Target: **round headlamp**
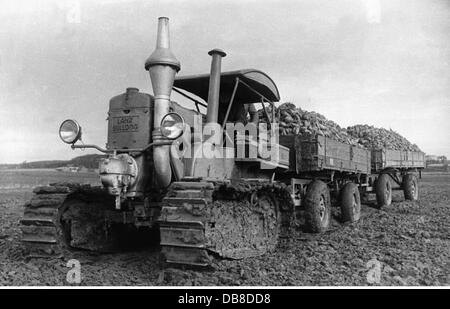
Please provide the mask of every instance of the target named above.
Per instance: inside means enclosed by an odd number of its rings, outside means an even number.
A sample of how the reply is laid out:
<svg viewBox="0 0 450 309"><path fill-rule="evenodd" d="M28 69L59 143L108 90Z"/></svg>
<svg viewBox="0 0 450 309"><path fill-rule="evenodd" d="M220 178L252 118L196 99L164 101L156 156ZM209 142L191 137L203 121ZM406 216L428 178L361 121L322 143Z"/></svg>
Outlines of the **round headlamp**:
<svg viewBox="0 0 450 309"><path fill-rule="evenodd" d="M179 137L183 134L184 126L184 120L179 114L175 113L169 113L165 115L161 121L161 134L165 137L169 139L175 139Z"/></svg>
<svg viewBox="0 0 450 309"><path fill-rule="evenodd" d="M59 135L63 142L69 144L73 144L78 141L81 137L81 128L79 124L74 120L69 119L62 122L62 123L59 129Z"/></svg>

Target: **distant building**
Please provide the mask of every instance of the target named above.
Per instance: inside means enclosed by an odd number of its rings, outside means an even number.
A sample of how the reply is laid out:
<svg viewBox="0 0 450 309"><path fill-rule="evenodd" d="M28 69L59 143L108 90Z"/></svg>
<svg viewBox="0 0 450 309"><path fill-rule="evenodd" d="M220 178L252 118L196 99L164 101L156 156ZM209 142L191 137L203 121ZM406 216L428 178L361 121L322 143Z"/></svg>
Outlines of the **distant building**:
<svg viewBox="0 0 450 309"><path fill-rule="evenodd" d="M425 155L426 163L426 169L430 171L443 171L448 172L449 170L447 157L445 156L427 155L426 157Z"/></svg>
<svg viewBox="0 0 450 309"><path fill-rule="evenodd" d="M426 154L425 159L428 163L428 161L432 162L430 161L436 161L438 160L438 156L434 155L427 155Z"/></svg>
<svg viewBox="0 0 450 309"><path fill-rule="evenodd" d="M62 167L56 168L57 171L64 172L78 172L80 169L80 167L72 166L64 166L66 167Z"/></svg>

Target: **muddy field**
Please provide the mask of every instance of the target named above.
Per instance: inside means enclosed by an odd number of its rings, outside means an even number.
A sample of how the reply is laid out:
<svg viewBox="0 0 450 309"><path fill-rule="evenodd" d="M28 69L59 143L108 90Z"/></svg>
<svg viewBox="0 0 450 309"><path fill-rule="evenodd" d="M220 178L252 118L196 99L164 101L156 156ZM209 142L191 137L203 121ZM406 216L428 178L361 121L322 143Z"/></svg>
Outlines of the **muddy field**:
<svg viewBox="0 0 450 309"><path fill-rule="evenodd" d="M281 247L278 251L261 257L236 261L227 260L217 261L213 269L207 270L164 268L159 259L159 248L155 247L133 252L99 255L81 251L68 252L63 258L45 259L29 259L25 254L20 242L19 220L23 211L23 204L31 196L30 192L34 186L62 180L66 181L98 183L96 174L69 173L39 170L24 170L20 171L0 171L0 285L71 285L65 280L68 272L67 261L77 259L81 266L81 285L134 285L138 286L167 285L275 285L450 285L450 174L425 174L421 182L421 202L405 202L401 192L395 192L394 204L381 210L374 209L370 203L363 205L361 219L358 223L343 225L334 220L331 230L321 235L312 235L296 231L292 240Z"/></svg>

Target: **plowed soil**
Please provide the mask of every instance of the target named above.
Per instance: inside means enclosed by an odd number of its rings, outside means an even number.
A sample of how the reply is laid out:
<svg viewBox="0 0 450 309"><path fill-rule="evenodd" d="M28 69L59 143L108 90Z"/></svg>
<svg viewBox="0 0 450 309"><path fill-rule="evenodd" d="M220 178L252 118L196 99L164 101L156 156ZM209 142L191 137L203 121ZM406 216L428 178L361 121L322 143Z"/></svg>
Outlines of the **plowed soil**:
<svg viewBox="0 0 450 309"><path fill-rule="evenodd" d="M420 184L420 202L405 202L401 191L395 192L393 204L380 210L375 209L370 201L362 206L362 215L359 222L352 224L342 224L334 220L331 229L324 234L314 235L295 231L291 240L274 252L260 257L240 260L217 260L213 268L208 270L175 268L160 263L159 247L151 247L143 250L112 254L99 255L84 251L70 251L65 256L49 259L28 258L20 241L20 228L19 223L25 201L30 198L33 186L59 181L98 183L96 174L46 171L17 170L13 171L0 171L0 285L7 286L73 285L66 280L68 271L67 262L72 259L77 259L81 266L81 286L104 285L126 285L147 286L162 285L215 286L219 285L238 286L268 285L272 286L299 285L450 285L450 174L424 174Z"/></svg>

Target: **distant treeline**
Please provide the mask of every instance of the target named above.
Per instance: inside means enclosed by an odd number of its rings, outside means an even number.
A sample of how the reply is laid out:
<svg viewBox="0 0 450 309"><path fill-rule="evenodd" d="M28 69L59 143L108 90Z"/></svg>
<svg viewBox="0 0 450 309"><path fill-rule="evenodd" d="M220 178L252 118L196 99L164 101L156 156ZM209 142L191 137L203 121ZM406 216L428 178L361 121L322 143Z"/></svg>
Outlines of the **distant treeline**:
<svg viewBox="0 0 450 309"><path fill-rule="evenodd" d="M105 155L93 154L89 154L87 155L79 156L74 158L70 160L50 160L30 162L25 162L18 164L0 164L0 168L55 168L69 166L83 167L87 168L92 169L98 168L99 162L100 159L106 157Z"/></svg>
<svg viewBox="0 0 450 309"><path fill-rule="evenodd" d="M99 164L99 160L106 157L106 155L92 154L91 155L87 155L76 157L69 161L66 165L70 165L82 167L91 168L98 168Z"/></svg>

